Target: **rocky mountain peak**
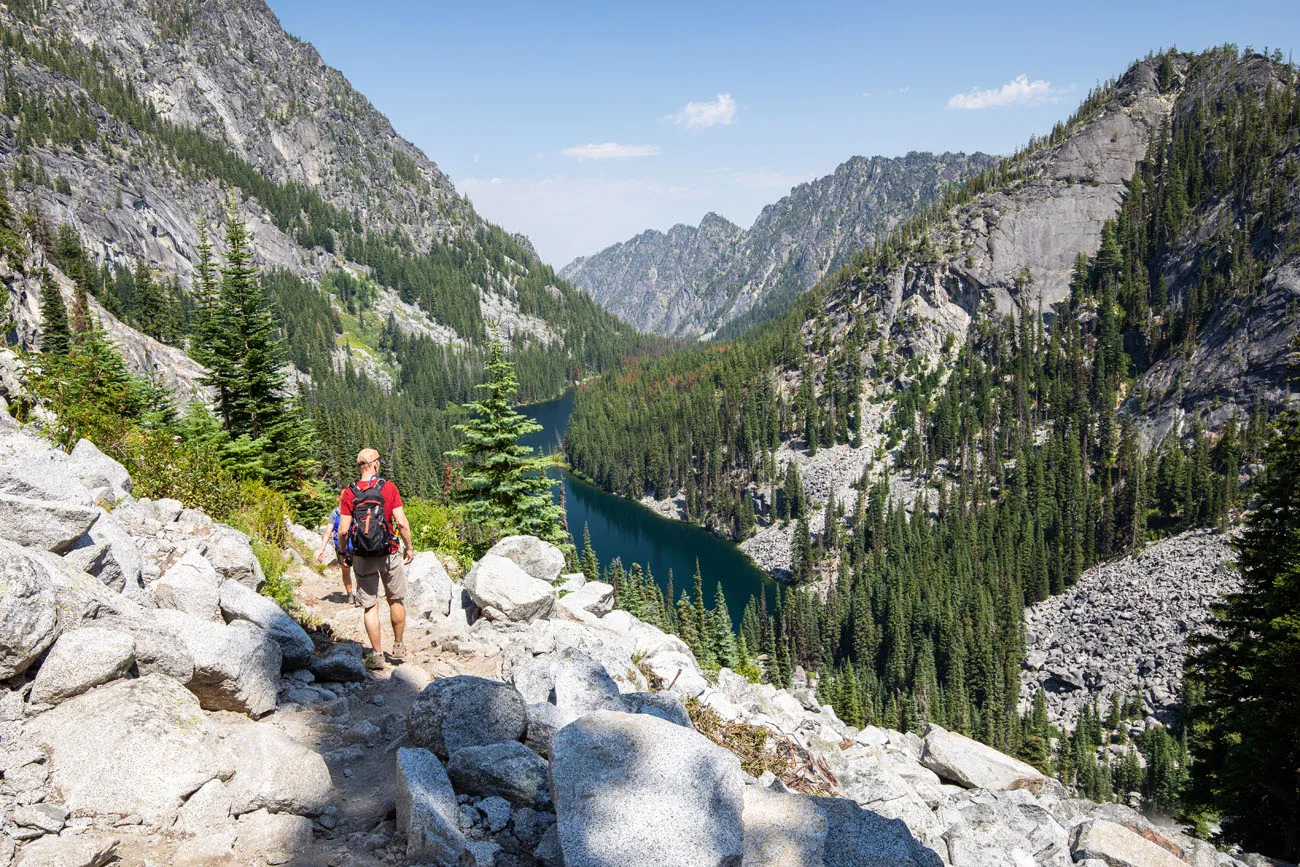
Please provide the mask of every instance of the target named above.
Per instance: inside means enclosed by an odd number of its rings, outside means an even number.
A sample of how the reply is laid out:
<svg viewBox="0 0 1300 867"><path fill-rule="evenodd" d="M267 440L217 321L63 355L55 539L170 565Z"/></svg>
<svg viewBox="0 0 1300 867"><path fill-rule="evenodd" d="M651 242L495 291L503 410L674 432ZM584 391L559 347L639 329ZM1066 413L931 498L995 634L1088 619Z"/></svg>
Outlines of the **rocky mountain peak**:
<svg viewBox="0 0 1300 867"><path fill-rule="evenodd" d="M744 231L716 213L705 214L698 227L674 226L666 235L651 231L565 266L560 273L614 313L641 329L669 335L698 336L748 315L748 322L765 318L839 266L881 232L936 197L943 189L994 162L987 154L912 154L901 158L853 157L828 176L794 187L786 197L763 208L752 227Z"/></svg>

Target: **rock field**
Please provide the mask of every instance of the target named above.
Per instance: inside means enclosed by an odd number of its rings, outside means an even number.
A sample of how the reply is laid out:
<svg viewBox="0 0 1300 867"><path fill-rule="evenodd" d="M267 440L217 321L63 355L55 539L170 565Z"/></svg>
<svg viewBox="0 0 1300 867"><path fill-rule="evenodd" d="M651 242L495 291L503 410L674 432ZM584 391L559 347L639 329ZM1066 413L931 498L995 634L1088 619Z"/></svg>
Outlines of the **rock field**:
<svg viewBox="0 0 1300 867"><path fill-rule="evenodd" d="M1021 704L1029 707L1040 684L1045 691L1051 722L1071 728L1083 707L1095 698L1105 711L1115 690L1126 698L1141 695L1144 715L1167 724L1177 716L1181 692L1183 662L1189 636L1206 628L1210 620L1208 606L1239 587L1239 579L1231 564L1235 558L1228 536L1216 531L1196 529L1152 545L1141 552L1088 570L1073 588L1025 610L1027 658L1021 676Z"/></svg>

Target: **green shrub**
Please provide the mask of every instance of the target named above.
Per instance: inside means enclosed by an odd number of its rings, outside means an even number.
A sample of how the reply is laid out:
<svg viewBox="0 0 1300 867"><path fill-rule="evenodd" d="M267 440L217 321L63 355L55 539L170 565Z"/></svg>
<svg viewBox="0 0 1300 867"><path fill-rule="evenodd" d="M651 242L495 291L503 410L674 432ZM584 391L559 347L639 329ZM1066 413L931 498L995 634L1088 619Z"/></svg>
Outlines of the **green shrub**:
<svg viewBox="0 0 1300 867"><path fill-rule="evenodd" d="M419 497L410 497L404 500L404 508L411 527L414 546L417 550L427 550L454 556L463 561L469 554L464 539L464 523L460 514L451 507L443 506Z"/></svg>
<svg viewBox="0 0 1300 867"><path fill-rule="evenodd" d="M261 591L263 595L271 599L287 612L292 612L297 606L295 594L298 582L288 574L288 561L279 548L258 538L253 538L252 547L264 574L265 583Z"/></svg>

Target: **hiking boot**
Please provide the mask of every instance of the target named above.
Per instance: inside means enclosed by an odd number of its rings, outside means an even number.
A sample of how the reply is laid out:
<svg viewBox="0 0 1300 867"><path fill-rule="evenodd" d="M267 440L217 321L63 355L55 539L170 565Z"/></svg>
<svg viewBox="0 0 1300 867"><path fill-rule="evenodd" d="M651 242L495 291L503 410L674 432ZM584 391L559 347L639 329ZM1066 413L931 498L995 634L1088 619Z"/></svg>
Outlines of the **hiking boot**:
<svg viewBox="0 0 1300 867"><path fill-rule="evenodd" d="M386 654L388 660L395 664L400 664L405 661L406 653L406 649L404 643L396 643L390 652Z"/></svg>
<svg viewBox="0 0 1300 867"><path fill-rule="evenodd" d="M386 667L386 662L383 654L368 651L364 654L363 659L364 666L367 670L376 671L383 671Z"/></svg>

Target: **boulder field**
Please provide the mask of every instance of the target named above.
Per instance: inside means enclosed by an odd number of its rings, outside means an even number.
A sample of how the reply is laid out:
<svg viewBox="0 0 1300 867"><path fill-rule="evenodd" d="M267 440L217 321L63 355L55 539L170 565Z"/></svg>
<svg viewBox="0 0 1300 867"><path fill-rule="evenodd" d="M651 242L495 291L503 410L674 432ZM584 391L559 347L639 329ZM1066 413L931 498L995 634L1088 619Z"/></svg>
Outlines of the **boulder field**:
<svg viewBox="0 0 1300 867"><path fill-rule="evenodd" d="M561 552L533 537L505 538L456 582L436 555L421 553L410 568L408 663L369 673L361 663L361 612L344 601L335 574L306 568L299 549L288 550L304 613L329 628L312 633L258 592L264 576L246 535L176 501L135 498L127 472L86 441L69 455L10 423L0 426L0 497L27 516L0 528L0 866L113 864L457 865L461 867L778 867L911 867L1239 865L1243 863L1121 805L1081 801L1025 763L934 725L921 734L845 726L802 677L792 692L752 682L728 670L704 672L684 642L613 607L613 587L565 573ZM767 771L726 747L732 722L766 734ZM291 527L298 545L315 544L310 529Z"/></svg>

